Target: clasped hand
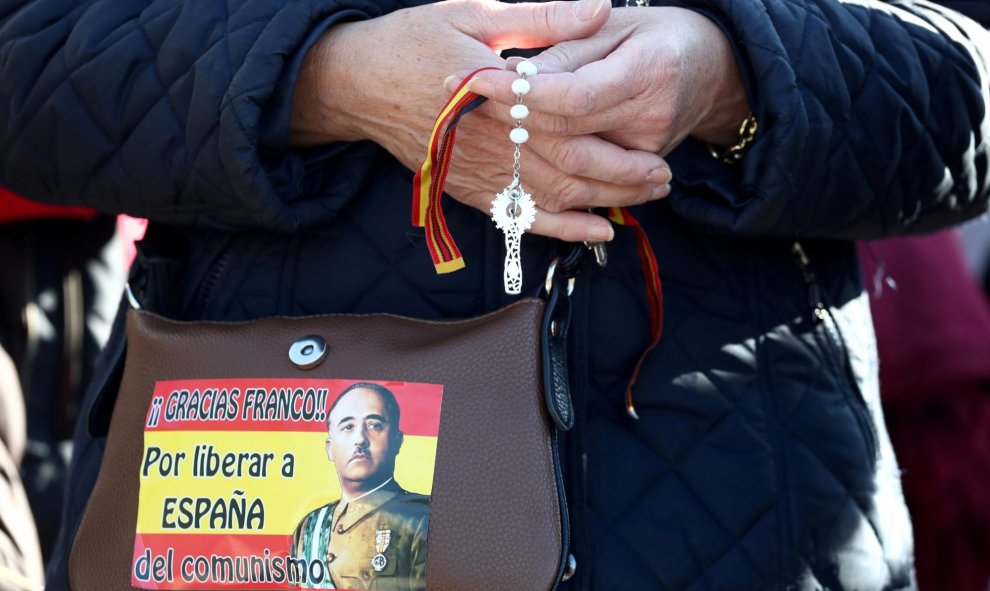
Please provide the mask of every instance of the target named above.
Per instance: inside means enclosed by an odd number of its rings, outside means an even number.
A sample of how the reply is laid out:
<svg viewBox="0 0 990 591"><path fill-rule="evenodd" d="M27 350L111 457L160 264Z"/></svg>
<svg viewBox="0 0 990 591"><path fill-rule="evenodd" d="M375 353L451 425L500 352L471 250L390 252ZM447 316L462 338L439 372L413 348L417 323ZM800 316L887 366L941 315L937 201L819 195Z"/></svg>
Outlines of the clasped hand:
<svg viewBox="0 0 990 591"><path fill-rule="evenodd" d="M450 0L398 11L376 19L334 25L308 53L294 93L291 141L296 145L365 140L375 141L412 170L418 169L427 152L427 143L435 117L452 90L468 72L490 65L503 70L486 72L471 83L471 90L493 99L461 120L446 189L453 198L487 213L493 196L511 180L512 145L507 136L514 123L507 114L516 97L509 88L516 77L512 58L508 63L498 55L505 48L551 47L533 59L540 69L525 102L532 112L523 125L531 132L522 161L522 180L541 210L531 232L571 241L612 239L611 223L586 211L594 207L630 206L667 196L672 173L662 157L690 134L714 143L733 143L732 131L748 110L731 49L721 31L704 16L677 8L611 9L608 0L507 4L486 0Z"/></svg>

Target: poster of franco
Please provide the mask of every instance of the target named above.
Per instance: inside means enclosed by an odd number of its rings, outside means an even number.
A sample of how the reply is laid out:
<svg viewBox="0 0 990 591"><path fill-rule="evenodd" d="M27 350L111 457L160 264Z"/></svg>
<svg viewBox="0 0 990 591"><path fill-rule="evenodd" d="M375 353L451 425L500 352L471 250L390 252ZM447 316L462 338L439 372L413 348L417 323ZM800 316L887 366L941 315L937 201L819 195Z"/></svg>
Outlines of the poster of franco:
<svg viewBox="0 0 990 591"><path fill-rule="evenodd" d="M386 589L398 591L425 590L430 505L443 385L353 379L341 380L230 379L157 382L146 420L137 524L131 575L133 586L146 589Z"/></svg>

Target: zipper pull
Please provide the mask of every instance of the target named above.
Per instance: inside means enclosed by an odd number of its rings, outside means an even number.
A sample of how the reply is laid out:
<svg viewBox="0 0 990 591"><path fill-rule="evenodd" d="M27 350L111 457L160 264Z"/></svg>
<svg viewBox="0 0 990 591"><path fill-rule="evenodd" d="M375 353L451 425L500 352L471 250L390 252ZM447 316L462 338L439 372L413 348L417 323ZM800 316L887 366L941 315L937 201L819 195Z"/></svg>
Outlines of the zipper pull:
<svg viewBox="0 0 990 591"><path fill-rule="evenodd" d="M807 294L808 304L812 311L811 321L816 324L825 320L828 313L820 295L820 291L814 273L810 267L810 262L800 242L794 241L791 251L801 271L807 287Z"/></svg>

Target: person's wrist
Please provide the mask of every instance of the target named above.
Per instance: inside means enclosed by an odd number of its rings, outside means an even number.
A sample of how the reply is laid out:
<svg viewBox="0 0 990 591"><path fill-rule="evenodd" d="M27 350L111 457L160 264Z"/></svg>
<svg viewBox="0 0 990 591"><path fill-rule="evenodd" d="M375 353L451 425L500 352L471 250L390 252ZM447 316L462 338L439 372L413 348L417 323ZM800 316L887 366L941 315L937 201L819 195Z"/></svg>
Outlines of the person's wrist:
<svg viewBox="0 0 990 591"><path fill-rule="evenodd" d="M702 87L711 90L705 94L710 102L705 116L691 133L693 137L707 144L717 147L729 147L737 144L740 140L740 126L752 113L746 94L738 64L729 40L720 27L704 15L695 13L704 23L706 41L704 46L709 52L708 83Z"/></svg>
<svg viewBox="0 0 990 591"><path fill-rule="evenodd" d="M737 144L741 141L743 134L740 130L752 115L744 95L741 101L728 103L717 103L712 109L709 116L696 128L692 136L701 141L717 148L728 148Z"/></svg>
<svg viewBox="0 0 990 591"><path fill-rule="evenodd" d="M338 23L328 28L308 52L301 66L294 91L289 134L289 144L294 147L302 147L325 144L337 141L355 141L363 139L358 128L352 125L354 119L348 116L348 104L360 99L356 95L360 87L355 75L354 47L351 40L350 29L362 23L359 22Z"/></svg>

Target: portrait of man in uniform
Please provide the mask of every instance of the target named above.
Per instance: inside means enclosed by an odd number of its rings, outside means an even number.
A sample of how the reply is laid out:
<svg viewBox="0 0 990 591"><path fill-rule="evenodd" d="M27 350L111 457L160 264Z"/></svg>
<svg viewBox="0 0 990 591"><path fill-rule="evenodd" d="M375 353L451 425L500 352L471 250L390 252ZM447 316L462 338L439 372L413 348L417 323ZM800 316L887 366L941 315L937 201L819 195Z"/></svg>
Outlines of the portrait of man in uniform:
<svg viewBox="0 0 990 591"><path fill-rule="evenodd" d="M378 384L360 382L346 387L331 405L327 423L326 454L334 466L341 489L341 498L313 510L304 517L296 528L292 538L291 559L304 560L309 566L316 560L327 575L319 582L305 579L296 583L303 588L365 589L399 591L420 591L426 589L426 554L430 496L405 491L394 479L395 462L405 439L399 427L400 409L393 392ZM311 578L314 569L308 569Z"/></svg>

